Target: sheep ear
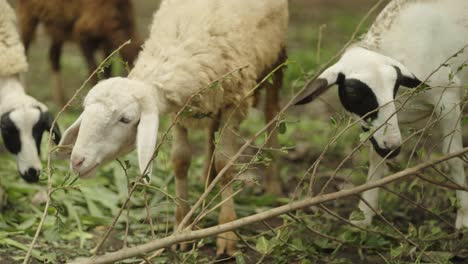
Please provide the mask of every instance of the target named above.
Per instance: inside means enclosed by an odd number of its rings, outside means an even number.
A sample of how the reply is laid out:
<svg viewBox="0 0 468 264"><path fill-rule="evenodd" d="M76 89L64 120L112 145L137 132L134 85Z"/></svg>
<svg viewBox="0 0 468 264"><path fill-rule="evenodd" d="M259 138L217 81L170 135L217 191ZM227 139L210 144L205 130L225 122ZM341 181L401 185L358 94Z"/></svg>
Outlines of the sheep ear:
<svg viewBox="0 0 468 264"><path fill-rule="evenodd" d="M153 156L155 151L157 139L157 135L159 124L159 119L158 112L155 108L153 109L144 109L142 112L137 130L137 147L138 157L140 172L146 174L143 178L144 182L148 184L151 180L152 164ZM146 167L148 169L145 171Z"/></svg>
<svg viewBox="0 0 468 264"><path fill-rule="evenodd" d="M392 58L388 57L387 58L388 62L390 65L394 67L397 72L397 84L409 88L415 88L424 83L418 79L407 67L398 61Z"/></svg>
<svg viewBox="0 0 468 264"><path fill-rule="evenodd" d="M338 68L340 67L336 64L325 71L305 89L306 90L302 93L294 100L293 105L300 105L308 103L314 100L326 91L332 86L336 84L346 77L341 73L339 72Z"/></svg>
<svg viewBox="0 0 468 264"><path fill-rule="evenodd" d="M424 83L421 81L412 73L405 67L401 65L400 67L396 66L394 66L397 72L397 84L408 88L415 88L420 86L420 85Z"/></svg>
<svg viewBox="0 0 468 264"><path fill-rule="evenodd" d="M65 158L70 156L72 149L70 146L75 144L79 131L79 130L81 123L82 117L80 116L64 133L58 145L59 146L58 153L59 158Z"/></svg>

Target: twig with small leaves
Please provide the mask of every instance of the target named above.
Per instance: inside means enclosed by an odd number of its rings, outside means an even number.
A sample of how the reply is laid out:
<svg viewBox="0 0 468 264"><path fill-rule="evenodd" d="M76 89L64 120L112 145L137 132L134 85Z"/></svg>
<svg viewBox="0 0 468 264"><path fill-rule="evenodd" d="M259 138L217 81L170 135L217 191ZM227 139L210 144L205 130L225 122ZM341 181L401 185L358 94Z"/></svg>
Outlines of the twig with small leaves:
<svg viewBox="0 0 468 264"><path fill-rule="evenodd" d="M309 197L278 207L271 209L227 223L208 228L192 231L187 231L173 234L173 235L144 244L133 247L120 250L112 253L108 253L102 256L95 256L90 258L82 259L72 262L75 264L87 264L110 263L137 256L149 252L168 247L172 245L187 241L195 240L220 234L225 232L234 230L247 225L304 208L330 201L359 194L365 191L383 186L393 182L415 174L426 169L435 164L441 163L468 153L468 147L457 152L446 155L436 160L428 161L388 176L384 178L355 187L335 192L313 197Z"/></svg>

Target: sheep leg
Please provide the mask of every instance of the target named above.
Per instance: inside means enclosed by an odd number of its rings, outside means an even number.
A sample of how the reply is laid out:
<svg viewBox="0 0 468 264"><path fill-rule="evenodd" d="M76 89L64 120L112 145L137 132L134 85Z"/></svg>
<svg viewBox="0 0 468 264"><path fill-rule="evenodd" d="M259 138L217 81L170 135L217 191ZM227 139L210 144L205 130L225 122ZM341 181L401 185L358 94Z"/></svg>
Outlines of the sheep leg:
<svg viewBox="0 0 468 264"><path fill-rule="evenodd" d="M373 210L362 200L365 200L374 210L378 210L379 207L378 204L379 189L375 188L362 193L361 201L359 203L359 209L363 212L364 216L364 220L357 220L351 221L357 225L366 226L370 225L375 214ZM381 179L384 175L387 167L386 163L382 159L376 152L371 145L369 153L369 169L368 173L367 182L375 181Z"/></svg>
<svg viewBox="0 0 468 264"><path fill-rule="evenodd" d="M176 207L175 216L174 230L176 230L183 219L189 210L188 199L187 180L188 170L190 166L191 158L191 147L188 140L188 134L187 129L179 125L175 125L173 128L173 137L171 158L175 173L175 179L177 203ZM180 250L187 250L187 243L180 244Z"/></svg>
<svg viewBox="0 0 468 264"><path fill-rule="evenodd" d="M266 143L266 147L274 150L271 150L272 155L273 159L269 165L267 169L266 173L264 177L264 186L267 193L278 195L282 195L281 181L279 173L279 169L278 158L279 160L278 152L273 149L277 149L279 145L278 142L278 132L275 126L269 126L268 132L272 134ZM279 96L281 85L282 87L283 74L282 70L279 70L274 73L273 78L273 85L267 84L266 95L266 99L264 113L266 124L276 117L279 112L280 107L279 104Z"/></svg>
<svg viewBox="0 0 468 264"><path fill-rule="evenodd" d="M229 122L230 111L224 111L222 115L220 126L223 130L220 136L220 140L214 154L215 156L215 163L216 171L221 171L226 165L231 157L233 157L237 151L236 136L235 132L237 128L236 122L232 118ZM233 175L232 167L226 173L220 181L222 190L221 195L223 203L221 207L219 218L219 224L229 223L237 218L234 206L233 194L233 190L231 182ZM233 256L236 250L237 244L237 237L233 231L218 235L217 242L217 250L216 254L219 258L224 255Z"/></svg>
<svg viewBox="0 0 468 264"><path fill-rule="evenodd" d="M18 22L19 29L21 34L21 38L26 51L26 54L29 49L31 43L34 38L35 32L39 22L37 18L29 14L29 10L25 10L23 9L27 6L22 4L17 6Z"/></svg>
<svg viewBox="0 0 468 264"><path fill-rule="evenodd" d="M440 108L442 119L440 124L443 134L442 151L446 154L457 152L462 150L463 146L462 139L462 129L460 121L461 111L459 101L457 98L448 98L450 97L445 95L444 102L446 98L448 102L453 102L455 103L450 105L446 104ZM460 190L456 191L457 200L459 205L457 213L456 223L455 224L456 228L468 228L468 192ZM460 158L450 159L447 163L449 170L449 175L458 185L467 187L467 180L465 174L463 162Z"/></svg>
<svg viewBox="0 0 468 264"><path fill-rule="evenodd" d="M97 49L97 45L93 41L87 40L81 42L81 50L88 66L88 69L89 75L92 75L95 70L96 70L97 66L97 64L94 55ZM94 85L97 83L97 74L91 78L91 84Z"/></svg>
<svg viewBox="0 0 468 264"><path fill-rule="evenodd" d="M106 67L104 69L104 77L107 79L112 77L113 67L113 62ZM105 52L105 58L107 58L112 54L112 50L110 49L106 49Z"/></svg>
<svg viewBox="0 0 468 264"><path fill-rule="evenodd" d="M216 173L215 167L212 163L213 158L213 154L215 150L215 134L217 130L218 132L219 126L219 113L218 116L211 120L210 119L210 124L207 130L207 136L206 147L205 149L206 153L205 157L206 159L204 165L203 173L200 178L203 183L207 183L207 177L209 182L215 177Z"/></svg>
<svg viewBox="0 0 468 264"><path fill-rule="evenodd" d="M66 100L63 85L62 79L60 75L61 66L60 63L61 54L63 45L63 41L53 41L50 48L49 53L49 57L51 65L52 73L54 84L54 89L53 98L56 103L60 106L66 105Z"/></svg>
<svg viewBox="0 0 468 264"><path fill-rule="evenodd" d="M261 100L261 89L257 89L254 91L253 100L252 106L256 108L260 108L259 107Z"/></svg>

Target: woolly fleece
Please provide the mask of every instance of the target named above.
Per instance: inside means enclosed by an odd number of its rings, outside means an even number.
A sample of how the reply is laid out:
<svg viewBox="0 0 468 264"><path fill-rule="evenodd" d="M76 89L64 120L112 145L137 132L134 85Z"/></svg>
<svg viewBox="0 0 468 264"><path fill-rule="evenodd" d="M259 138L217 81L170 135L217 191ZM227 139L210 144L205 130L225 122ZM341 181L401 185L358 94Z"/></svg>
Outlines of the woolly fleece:
<svg viewBox="0 0 468 264"><path fill-rule="evenodd" d="M285 46L288 23L288 0L222 0L199 0L195 1L177 0L165 0L154 16L150 38L146 41L134 68L128 78L142 81L157 89L158 96L163 97L170 111L178 111L191 96L226 74L241 67L246 67L219 82L217 86L192 100L191 106L198 114L210 116L227 107L238 105L240 116L244 116L248 110L252 93L262 73L276 64ZM184 119L184 125L192 126L193 121Z"/></svg>
<svg viewBox="0 0 468 264"><path fill-rule="evenodd" d="M15 13L6 0L0 0L0 76L4 77L26 72L28 67L25 51L18 34L16 26L16 18Z"/></svg>

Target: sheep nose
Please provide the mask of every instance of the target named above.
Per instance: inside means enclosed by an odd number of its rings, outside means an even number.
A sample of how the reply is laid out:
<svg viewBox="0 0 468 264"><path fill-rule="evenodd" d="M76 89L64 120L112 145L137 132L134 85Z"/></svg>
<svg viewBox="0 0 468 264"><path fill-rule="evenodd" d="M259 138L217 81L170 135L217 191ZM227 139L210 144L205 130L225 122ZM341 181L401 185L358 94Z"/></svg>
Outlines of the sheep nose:
<svg viewBox="0 0 468 264"><path fill-rule="evenodd" d="M31 168L29 168L25 173L21 175L23 179L30 183L38 182L41 171L37 169Z"/></svg>
<svg viewBox="0 0 468 264"><path fill-rule="evenodd" d="M395 149L399 147L401 143L399 141L395 140L384 140L383 143L385 148L391 150Z"/></svg>
<svg viewBox="0 0 468 264"><path fill-rule="evenodd" d="M79 156L77 157L75 156L71 158L72 169L73 168L75 170L79 169L83 164L85 160L85 157L81 157Z"/></svg>

